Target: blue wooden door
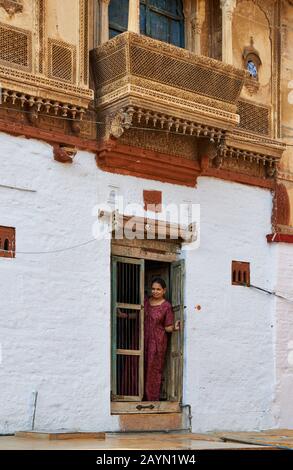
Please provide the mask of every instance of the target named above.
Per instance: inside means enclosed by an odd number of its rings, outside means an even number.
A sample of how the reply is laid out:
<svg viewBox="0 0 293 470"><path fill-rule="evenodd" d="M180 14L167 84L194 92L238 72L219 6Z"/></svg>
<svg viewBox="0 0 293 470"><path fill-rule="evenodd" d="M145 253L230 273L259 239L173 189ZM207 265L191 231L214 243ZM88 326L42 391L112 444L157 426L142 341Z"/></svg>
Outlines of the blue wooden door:
<svg viewBox="0 0 293 470"><path fill-rule="evenodd" d="M140 29L141 33L156 39L173 44L179 47L184 47L184 20L182 2L181 0L141 0L140 5Z"/></svg>
<svg viewBox="0 0 293 470"><path fill-rule="evenodd" d="M111 0L109 6L109 37L111 38L127 30L128 24L128 14L129 0Z"/></svg>
<svg viewBox="0 0 293 470"><path fill-rule="evenodd" d="M184 47L184 20L182 0L140 0L140 32L150 37L169 43L173 44L179 47ZM128 10L129 0L111 0L109 7L109 16L110 38L127 30L128 18Z"/></svg>

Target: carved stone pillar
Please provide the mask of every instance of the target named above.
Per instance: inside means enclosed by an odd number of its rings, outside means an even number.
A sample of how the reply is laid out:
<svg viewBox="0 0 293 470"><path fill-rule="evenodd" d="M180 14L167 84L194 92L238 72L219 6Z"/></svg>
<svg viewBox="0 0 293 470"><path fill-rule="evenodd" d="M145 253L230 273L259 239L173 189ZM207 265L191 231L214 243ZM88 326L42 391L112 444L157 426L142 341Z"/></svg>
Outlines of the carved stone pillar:
<svg viewBox="0 0 293 470"><path fill-rule="evenodd" d="M233 55L232 34L232 22L233 12L236 6L236 0L221 0L222 18L222 59L224 63L233 64Z"/></svg>
<svg viewBox="0 0 293 470"><path fill-rule="evenodd" d="M128 31L134 32L138 34L140 33L140 0L129 0L129 5L128 26Z"/></svg>
<svg viewBox="0 0 293 470"><path fill-rule="evenodd" d="M201 29L202 25L200 20L197 18L193 18L191 21L192 34L192 38L193 48L192 47L193 52L199 55L201 54Z"/></svg>
<svg viewBox="0 0 293 470"><path fill-rule="evenodd" d="M109 18L108 9L110 1L111 0L100 0L100 44L102 44L108 41L109 39Z"/></svg>
<svg viewBox="0 0 293 470"><path fill-rule="evenodd" d="M200 0L196 0L191 2L190 22L191 34L191 45L190 50L196 54L201 55L201 36L202 26L205 19L205 11L202 11L204 6L205 9L205 4Z"/></svg>
<svg viewBox="0 0 293 470"><path fill-rule="evenodd" d="M193 51L192 35L191 20L191 1L189 0L185 0L183 3L183 7L185 31L185 48L191 51Z"/></svg>

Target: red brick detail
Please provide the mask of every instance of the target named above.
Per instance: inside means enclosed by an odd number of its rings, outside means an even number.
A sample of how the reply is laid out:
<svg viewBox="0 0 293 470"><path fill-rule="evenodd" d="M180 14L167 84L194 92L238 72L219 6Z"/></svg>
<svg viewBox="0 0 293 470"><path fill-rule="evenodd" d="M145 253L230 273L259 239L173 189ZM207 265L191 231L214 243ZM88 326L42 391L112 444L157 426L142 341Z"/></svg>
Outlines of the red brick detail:
<svg viewBox="0 0 293 470"><path fill-rule="evenodd" d="M188 160L183 158L130 146L124 145L112 141L102 144L97 154L97 163L100 168L105 171L155 180L181 185L195 187L197 177L200 173L200 167L197 161Z"/></svg>
<svg viewBox="0 0 293 470"><path fill-rule="evenodd" d="M202 172L201 176L206 176L219 178L228 181L236 182L244 184L249 185L255 186L267 189L274 190L275 185L275 181L267 179L261 178L256 177L227 170L213 168L209 168Z"/></svg>
<svg viewBox="0 0 293 470"><path fill-rule="evenodd" d="M153 190L153 191L148 190L144 190L143 193L144 205L144 209L147 210L155 212L161 212L162 208L162 192Z"/></svg>
<svg viewBox="0 0 293 470"><path fill-rule="evenodd" d="M0 257L10 258L14 258L15 256L15 228L10 227L0 226Z"/></svg>
<svg viewBox="0 0 293 470"><path fill-rule="evenodd" d="M290 221L290 201L287 190L284 184L280 183L277 183L275 191L274 199L273 218L273 225L275 228L279 225L289 225Z"/></svg>
<svg viewBox="0 0 293 470"><path fill-rule="evenodd" d="M51 144L62 144L65 146L70 146L75 147L82 150L86 150L96 152L99 147L97 141L69 135L65 134L61 132L53 132L49 130L47 131L17 122L6 122L0 118L0 131L17 136L24 136L28 138L32 138L45 141Z"/></svg>
<svg viewBox="0 0 293 470"><path fill-rule="evenodd" d="M285 234L279 233L275 233L273 234L269 234L266 236L268 244L269 243L278 243L282 242L283 243L293 243L293 234Z"/></svg>
<svg viewBox="0 0 293 470"><path fill-rule="evenodd" d="M53 147L53 151L54 159L55 160L61 163L67 163L71 164L76 153L76 149L75 148L65 147L58 145L55 144Z"/></svg>
<svg viewBox="0 0 293 470"><path fill-rule="evenodd" d="M28 138L33 138L47 142L52 145L56 144L75 147L82 150L97 153L96 161L98 165L102 170L118 174L128 175L186 186L195 187L198 176L208 176L241 183L273 190L275 186L274 180L268 180L247 175L236 172L212 168L208 168L208 162L206 158L202 160L201 164L197 161L188 160L166 154L134 147L119 144L113 139L100 144L95 140L65 134L61 132L56 132L48 131L17 122L10 122L0 119L0 131L17 136L24 136Z"/></svg>
<svg viewBox="0 0 293 470"><path fill-rule="evenodd" d="M250 284L250 263L248 262L236 261L232 261L231 273L231 277L232 285L244 285L249 286Z"/></svg>

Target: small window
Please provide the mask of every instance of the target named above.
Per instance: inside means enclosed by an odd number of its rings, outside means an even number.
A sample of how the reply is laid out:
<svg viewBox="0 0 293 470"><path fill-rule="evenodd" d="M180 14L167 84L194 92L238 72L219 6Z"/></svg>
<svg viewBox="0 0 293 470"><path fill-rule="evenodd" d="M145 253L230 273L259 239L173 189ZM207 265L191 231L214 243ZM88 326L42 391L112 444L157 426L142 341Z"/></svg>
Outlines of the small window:
<svg viewBox="0 0 293 470"><path fill-rule="evenodd" d="M249 286L250 284L250 262L232 261L232 285L239 285L244 286L242 285Z"/></svg>
<svg viewBox="0 0 293 470"><path fill-rule="evenodd" d="M13 258L15 257L15 228L10 227L0 226L0 257Z"/></svg>
<svg viewBox="0 0 293 470"><path fill-rule="evenodd" d="M259 70L262 63L261 61L259 52L255 49L253 37L251 37L250 42L250 46L244 48L243 55L244 65L247 71L249 72L251 79L258 80L259 76Z"/></svg>
<svg viewBox="0 0 293 470"><path fill-rule="evenodd" d="M250 74L251 77L256 78L257 78L258 73L257 69L257 65L255 63L251 58L248 62L247 60L247 66L246 64L247 69Z"/></svg>

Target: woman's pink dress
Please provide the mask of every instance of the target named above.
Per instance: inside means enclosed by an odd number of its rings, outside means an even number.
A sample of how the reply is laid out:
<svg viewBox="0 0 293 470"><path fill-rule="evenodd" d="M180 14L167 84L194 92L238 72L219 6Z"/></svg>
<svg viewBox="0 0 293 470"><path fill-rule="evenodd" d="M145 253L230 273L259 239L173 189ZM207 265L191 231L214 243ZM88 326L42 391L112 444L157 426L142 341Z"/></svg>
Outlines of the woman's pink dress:
<svg viewBox="0 0 293 470"><path fill-rule="evenodd" d="M150 304L149 299L145 296L144 306L145 310L144 333L145 383L145 399L148 401L160 401L160 391L165 357L167 346L167 341L168 337L164 327L166 327L174 324L174 315L171 304L167 301L164 301L161 305L153 306Z"/></svg>

